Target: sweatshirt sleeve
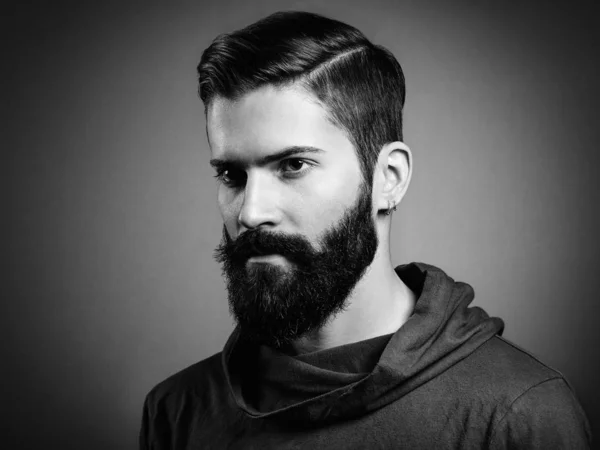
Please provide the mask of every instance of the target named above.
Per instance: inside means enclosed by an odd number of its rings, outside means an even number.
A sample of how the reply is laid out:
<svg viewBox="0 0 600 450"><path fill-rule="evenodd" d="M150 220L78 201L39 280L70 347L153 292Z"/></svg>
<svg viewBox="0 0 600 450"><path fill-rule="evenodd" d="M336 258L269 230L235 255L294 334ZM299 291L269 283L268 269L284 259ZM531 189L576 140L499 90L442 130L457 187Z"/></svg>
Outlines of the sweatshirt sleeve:
<svg viewBox="0 0 600 450"><path fill-rule="evenodd" d="M143 405L142 414L141 424L139 432L139 450L147 450L150 448L149 443L149 423L150 419L149 416L148 397L146 397Z"/></svg>
<svg viewBox="0 0 600 450"><path fill-rule="evenodd" d="M543 382L532 387L526 391L515 400L501 420L496 424L491 443L491 449L589 449L591 444L591 433L588 421L582 408L565 380L561 378L555 378Z"/></svg>
<svg viewBox="0 0 600 450"><path fill-rule="evenodd" d="M162 402L156 400L153 395L153 390L146 396L143 407L141 424L139 434L139 450L157 450L170 449L170 432L168 423Z"/></svg>

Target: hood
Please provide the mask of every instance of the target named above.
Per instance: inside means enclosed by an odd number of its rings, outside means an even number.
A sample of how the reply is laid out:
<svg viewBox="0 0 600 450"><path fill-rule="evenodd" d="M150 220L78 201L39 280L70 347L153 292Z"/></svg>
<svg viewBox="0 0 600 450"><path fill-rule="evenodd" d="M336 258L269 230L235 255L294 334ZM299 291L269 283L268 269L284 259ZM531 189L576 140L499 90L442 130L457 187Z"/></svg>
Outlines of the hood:
<svg viewBox="0 0 600 450"><path fill-rule="evenodd" d="M413 263L396 267L395 272L418 297L412 315L394 334L346 345L305 356L290 356L264 346L252 347L239 340L239 330L235 328L222 353L222 362L229 388L238 406L247 416L292 422L318 423L350 419L381 408L414 390L469 355L494 335L503 333L504 324L500 319L489 317L481 308L467 306L474 300L474 291L468 284L457 282L436 267L421 263Z"/></svg>

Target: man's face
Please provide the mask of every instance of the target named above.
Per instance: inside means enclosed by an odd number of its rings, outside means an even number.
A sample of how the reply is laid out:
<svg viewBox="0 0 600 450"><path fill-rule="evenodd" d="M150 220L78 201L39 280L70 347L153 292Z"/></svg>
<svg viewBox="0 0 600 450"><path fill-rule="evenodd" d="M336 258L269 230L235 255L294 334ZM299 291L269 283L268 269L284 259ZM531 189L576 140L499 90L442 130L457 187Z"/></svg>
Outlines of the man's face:
<svg viewBox="0 0 600 450"><path fill-rule="evenodd" d="M360 166L353 146L343 131L327 120L325 111L302 90L265 87L247 94L235 103L218 98L208 110L207 125L212 154L211 162L220 175L218 201L224 222L224 236L215 254L223 265L231 310L246 338L278 347L287 344L308 332L319 328L344 307L347 297L372 261L377 247L370 192L362 181Z"/></svg>

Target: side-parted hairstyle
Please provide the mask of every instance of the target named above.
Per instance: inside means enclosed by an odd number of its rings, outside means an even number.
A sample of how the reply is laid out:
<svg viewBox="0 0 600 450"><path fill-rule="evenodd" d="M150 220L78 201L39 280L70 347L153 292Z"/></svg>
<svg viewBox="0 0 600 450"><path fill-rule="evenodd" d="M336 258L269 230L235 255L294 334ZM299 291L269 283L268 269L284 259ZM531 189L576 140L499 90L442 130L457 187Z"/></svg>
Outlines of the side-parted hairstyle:
<svg viewBox="0 0 600 450"><path fill-rule="evenodd" d="M342 22L307 12L285 11L275 13L235 32L219 35L203 53L198 67L199 81L199 94L204 104L206 113L215 97L235 101L250 92L266 85L282 87L300 86L313 95L327 112L329 120L347 133L356 150L364 179L371 189L375 166L382 146L390 142L403 140L402 127L402 114L405 98L405 78L400 65L391 52L383 47L372 43L357 29Z"/></svg>

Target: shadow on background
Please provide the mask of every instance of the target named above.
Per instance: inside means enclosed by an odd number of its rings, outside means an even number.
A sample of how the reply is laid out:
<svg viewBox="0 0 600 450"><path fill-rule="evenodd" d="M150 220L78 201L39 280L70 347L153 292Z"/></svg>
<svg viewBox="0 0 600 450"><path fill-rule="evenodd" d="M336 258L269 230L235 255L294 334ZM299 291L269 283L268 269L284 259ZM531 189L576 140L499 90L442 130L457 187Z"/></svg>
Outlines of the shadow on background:
<svg viewBox="0 0 600 450"><path fill-rule="evenodd" d="M399 263L416 260L438 265L455 278L474 285L477 305L506 320L506 336L567 375L587 412L596 437L600 432L599 371L596 280L600 269L598 151L598 39L592 3L550 6L546 3L497 4L473 2L350 2L272 1L250 2L184 2L174 6L101 2L94 5L20 2L3 11L7 39L4 125L7 135L9 198L7 241L8 268L2 296L7 320L2 392L8 448L135 449L144 394L166 376L221 349L232 327L220 272L210 253L220 238L221 228L197 88L195 69L202 51L217 34L238 28L279 9L303 9L325 14L355 25L374 41L391 49L404 67L407 79L406 136L416 158L412 185L395 222L393 253Z"/></svg>

